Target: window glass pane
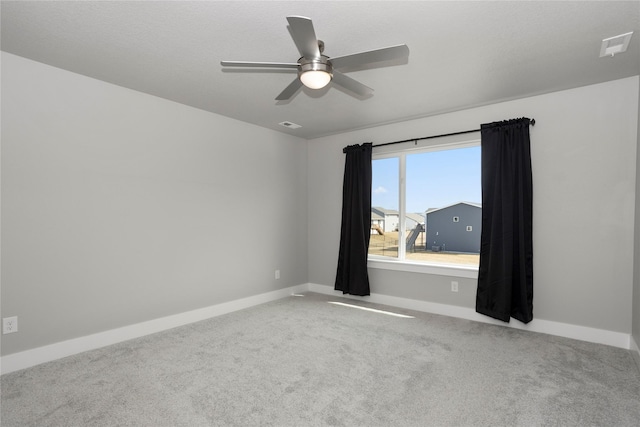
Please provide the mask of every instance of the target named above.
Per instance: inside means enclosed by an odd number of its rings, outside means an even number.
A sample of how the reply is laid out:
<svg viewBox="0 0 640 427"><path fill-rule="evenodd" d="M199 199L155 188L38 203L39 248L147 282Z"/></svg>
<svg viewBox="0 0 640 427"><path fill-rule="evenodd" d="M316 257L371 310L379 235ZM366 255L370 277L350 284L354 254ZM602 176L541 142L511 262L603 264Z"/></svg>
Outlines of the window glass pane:
<svg viewBox="0 0 640 427"><path fill-rule="evenodd" d="M368 254L397 258L398 254L399 197L399 159L395 157L383 159L373 160L372 165L372 209L371 236Z"/></svg>
<svg viewBox="0 0 640 427"><path fill-rule="evenodd" d="M479 260L481 221L481 177L480 146L407 155L406 168L406 237L406 259L412 260L459 264L469 264L478 265Z"/></svg>

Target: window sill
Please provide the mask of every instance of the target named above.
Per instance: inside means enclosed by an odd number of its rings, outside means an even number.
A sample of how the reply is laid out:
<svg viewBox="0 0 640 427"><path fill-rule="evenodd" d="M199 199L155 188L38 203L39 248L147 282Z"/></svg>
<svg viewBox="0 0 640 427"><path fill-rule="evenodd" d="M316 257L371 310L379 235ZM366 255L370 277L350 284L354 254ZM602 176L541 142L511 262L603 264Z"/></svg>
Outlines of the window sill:
<svg viewBox="0 0 640 427"><path fill-rule="evenodd" d="M372 258L370 257L367 264L369 268L390 270L440 275L466 278L477 279L478 275L478 266L465 266L457 264L440 264L430 263L430 264L407 261L402 261Z"/></svg>

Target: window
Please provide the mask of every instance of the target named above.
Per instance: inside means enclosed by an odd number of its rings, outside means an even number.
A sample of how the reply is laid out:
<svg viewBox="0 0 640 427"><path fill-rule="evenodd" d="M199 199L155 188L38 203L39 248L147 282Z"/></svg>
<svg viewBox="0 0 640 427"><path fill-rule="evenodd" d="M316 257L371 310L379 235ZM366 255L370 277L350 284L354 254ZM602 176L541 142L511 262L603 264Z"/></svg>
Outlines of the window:
<svg viewBox="0 0 640 427"><path fill-rule="evenodd" d="M419 264L455 267L477 267L479 262L481 221L481 172L480 145L478 140L469 142L428 147L392 152L374 153L372 168L373 173L372 190L372 223L369 256L370 261L391 260L407 264Z"/></svg>

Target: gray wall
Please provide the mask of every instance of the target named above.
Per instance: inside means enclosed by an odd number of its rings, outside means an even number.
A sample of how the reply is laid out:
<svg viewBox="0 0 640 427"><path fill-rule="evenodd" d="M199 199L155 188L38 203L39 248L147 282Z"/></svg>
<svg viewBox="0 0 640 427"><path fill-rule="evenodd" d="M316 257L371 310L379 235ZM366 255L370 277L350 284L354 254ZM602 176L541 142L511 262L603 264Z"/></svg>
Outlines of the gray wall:
<svg viewBox="0 0 640 427"><path fill-rule="evenodd" d="M19 316L19 333L2 336L2 355L40 346L300 284L307 282L307 145L306 141L23 59L2 52L2 317ZM274 269L281 269L281 280L274 280Z"/></svg>
<svg viewBox="0 0 640 427"><path fill-rule="evenodd" d="M462 203L426 213L426 243L427 250L431 250L433 246L438 246L442 251L480 253L480 242L482 219L482 213L481 208ZM457 217L460 221L454 222L453 217ZM467 226L472 226L471 231L467 231Z"/></svg>
<svg viewBox="0 0 640 427"><path fill-rule="evenodd" d="M330 286L334 283L340 232L341 182L344 165L343 146L370 141L374 144L476 128L482 123L525 116L536 119L537 123L531 130L534 196L534 317L541 319L625 333L631 333L634 255L634 211L636 204L636 162L638 106L638 76L621 80L419 119L317 139L309 142L309 223L325 225L309 231L309 282ZM474 308L476 280L459 278L459 293L449 292L451 277L376 269L370 269L372 292L381 294Z"/></svg>
<svg viewBox="0 0 640 427"><path fill-rule="evenodd" d="M632 335L637 346L640 346L640 89L638 95L638 117L637 140L636 197L635 202L635 255L633 297L633 331ZM634 355L640 369L640 352Z"/></svg>

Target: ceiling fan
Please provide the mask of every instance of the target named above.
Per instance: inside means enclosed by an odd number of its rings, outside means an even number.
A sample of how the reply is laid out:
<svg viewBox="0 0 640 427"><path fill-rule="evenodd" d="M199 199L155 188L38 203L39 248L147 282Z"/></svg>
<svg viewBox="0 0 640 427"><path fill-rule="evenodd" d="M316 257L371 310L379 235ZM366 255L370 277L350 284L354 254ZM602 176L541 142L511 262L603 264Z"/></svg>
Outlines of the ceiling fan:
<svg viewBox="0 0 640 427"><path fill-rule="evenodd" d="M368 96L373 93L373 89L347 76L337 69L355 67L387 61L408 58L409 50L405 44L373 50L332 58L324 55L324 42L317 39L311 19L300 16L287 16L293 40L302 57L295 63L259 62L237 61L221 61L221 65L225 67L279 68L286 69L296 69L299 76L274 99L279 100L289 100L303 85L312 89L320 89L332 82L360 96Z"/></svg>

